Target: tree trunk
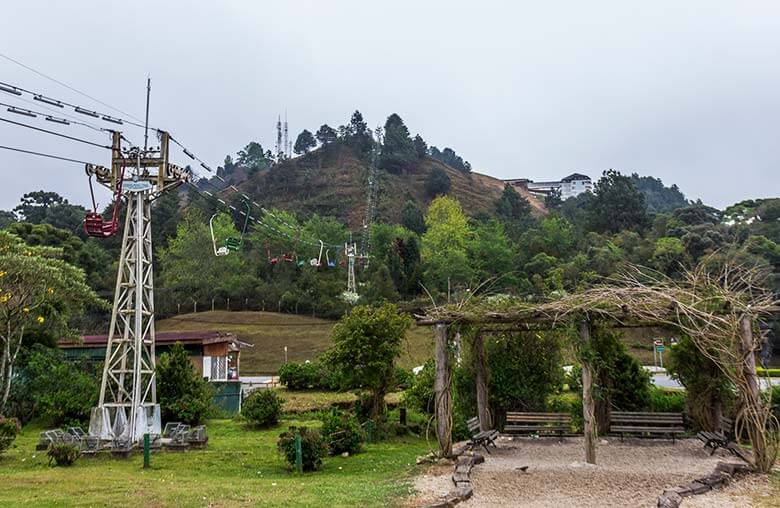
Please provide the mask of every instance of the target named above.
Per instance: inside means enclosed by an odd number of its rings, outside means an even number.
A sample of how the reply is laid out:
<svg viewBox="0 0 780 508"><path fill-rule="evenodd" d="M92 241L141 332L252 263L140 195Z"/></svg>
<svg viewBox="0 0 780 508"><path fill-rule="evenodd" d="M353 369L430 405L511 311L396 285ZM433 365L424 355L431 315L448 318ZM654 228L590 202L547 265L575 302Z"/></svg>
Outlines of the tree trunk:
<svg viewBox="0 0 780 508"><path fill-rule="evenodd" d="M438 323L435 328L435 355L436 367L434 387L435 396L436 428L437 438L442 456L450 456L452 452L452 437L451 433L452 427L451 388L451 374L448 360L447 341L447 328L446 324Z"/></svg>
<svg viewBox="0 0 780 508"><path fill-rule="evenodd" d="M489 404L488 379L488 371L487 360L485 355L484 338L481 332L477 331L474 340L474 360L477 409L480 425L480 430L485 431L493 429L493 424Z"/></svg>
<svg viewBox="0 0 780 508"><path fill-rule="evenodd" d="M757 376L752 328L752 319L747 314L740 319L740 352L743 358L742 363L742 374L746 382L745 392L741 394L744 402L743 409L743 421L748 433L753 450L754 466L760 473L766 473L772 468L775 458L768 449L765 428L768 415L768 409L761 399L760 389Z"/></svg>
<svg viewBox="0 0 780 508"><path fill-rule="evenodd" d="M592 390L593 376L593 369L587 354L581 355L582 371L582 396L585 445L585 458L587 463L596 464L596 449L597 427L595 420L595 410ZM590 327L588 322L584 320L580 323L579 330L582 349L587 349L590 343Z"/></svg>

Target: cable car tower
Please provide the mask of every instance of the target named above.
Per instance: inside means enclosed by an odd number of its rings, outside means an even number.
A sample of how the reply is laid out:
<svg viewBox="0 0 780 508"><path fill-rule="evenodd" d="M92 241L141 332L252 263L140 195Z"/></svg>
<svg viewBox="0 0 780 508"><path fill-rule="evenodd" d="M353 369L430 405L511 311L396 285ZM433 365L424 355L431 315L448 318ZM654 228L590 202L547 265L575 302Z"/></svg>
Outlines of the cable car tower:
<svg viewBox="0 0 780 508"><path fill-rule="evenodd" d="M112 136L112 150L111 169L90 164L86 164L86 173L115 193L120 192L116 199L124 198L126 205L123 237L110 324L98 406L92 409L89 430L90 435L98 437L103 441L112 441L117 445L132 446L143 438L144 433L160 434L161 424L160 409L156 395L155 368L155 323L151 223L151 202L164 193L190 180L190 172L169 162L170 134L157 130L160 145L157 149L121 148L122 135L115 131Z"/></svg>

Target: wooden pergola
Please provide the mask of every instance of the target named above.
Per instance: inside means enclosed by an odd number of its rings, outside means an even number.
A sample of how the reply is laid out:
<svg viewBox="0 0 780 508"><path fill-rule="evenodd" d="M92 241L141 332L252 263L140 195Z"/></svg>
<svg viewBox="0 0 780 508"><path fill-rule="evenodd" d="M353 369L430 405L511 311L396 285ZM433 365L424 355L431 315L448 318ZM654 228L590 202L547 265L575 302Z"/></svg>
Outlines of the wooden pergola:
<svg viewBox="0 0 780 508"><path fill-rule="evenodd" d="M691 331L693 326L700 326L703 332L730 334L733 346L740 358L739 375L745 380L742 399L760 405L760 395L755 359L756 341L753 332L753 321L758 316L778 312L777 301L772 294L768 299L746 301L740 293L734 299L718 300L694 298L699 288L690 289L666 284L652 287L641 284L624 283L596 288L544 303L532 304L520 299L492 302L488 299L428 309L424 315L416 315L417 325L433 327L435 336L435 401L436 433L441 455L452 455L452 429L451 366L448 351L450 330L461 325L472 325L475 329L473 348L473 364L475 375L477 410L481 430L491 430L493 424L489 407L488 366L484 344L484 335L500 332L542 331L564 327L575 328L578 336L575 348L589 347L593 323L598 322L612 328L665 327ZM594 370L586 355L581 355L582 377L583 430L585 445L585 460L595 465L597 432L593 394ZM751 433L751 441L759 439Z"/></svg>

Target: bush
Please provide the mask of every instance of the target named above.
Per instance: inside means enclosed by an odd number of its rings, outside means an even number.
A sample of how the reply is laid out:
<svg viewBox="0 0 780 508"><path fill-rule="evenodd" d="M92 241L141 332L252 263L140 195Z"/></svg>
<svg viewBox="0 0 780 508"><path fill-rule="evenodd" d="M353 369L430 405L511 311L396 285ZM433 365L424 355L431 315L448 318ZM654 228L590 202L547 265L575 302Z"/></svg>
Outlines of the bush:
<svg viewBox="0 0 780 508"><path fill-rule="evenodd" d="M280 382L286 386L288 390L295 391L319 389L329 391L336 391L343 388L342 378L339 372L319 359L313 362L305 362L301 363L291 362L286 363L280 367L279 372Z"/></svg>
<svg viewBox="0 0 780 508"><path fill-rule="evenodd" d="M80 457L80 450L78 446L72 443L62 443L54 443L49 446L47 453L50 467L53 463L57 466L65 467L70 466Z"/></svg>
<svg viewBox="0 0 780 508"><path fill-rule="evenodd" d="M434 410L434 391L433 391L435 372L435 362L431 359L426 362L422 370L415 374L411 386L404 391L402 398L403 403L409 408L424 414L433 414Z"/></svg>
<svg viewBox="0 0 780 508"><path fill-rule="evenodd" d="M397 389L404 390L409 388L413 384L415 377L412 371L396 366L394 374L394 387Z"/></svg>
<svg viewBox="0 0 780 508"><path fill-rule="evenodd" d="M243 401L241 413L245 419L255 426L260 427L269 427L274 425L278 422L282 409L282 405L283 401L274 390L268 389L262 390L255 390Z"/></svg>
<svg viewBox="0 0 780 508"><path fill-rule="evenodd" d="M771 400L771 410L773 415L780 421L780 385L773 385L770 392Z"/></svg>
<svg viewBox="0 0 780 508"><path fill-rule="evenodd" d="M685 412L686 402L686 393L682 391L677 391L665 390L654 387L650 389L650 399L649 410L655 412Z"/></svg>
<svg viewBox="0 0 780 508"><path fill-rule="evenodd" d="M157 387L163 421L178 421L190 424L198 424L211 414L213 389L197 372L182 344L177 342L170 351L162 354L157 365Z"/></svg>
<svg viewBox="0 0 780 508"><path fill-rule="evenodd" d="M0 455L9 448L15 439L20 429L17 419L0 417Z"/></svg>
<svg viewBox="0 0 780 508"><path fill-rule="evenodd" d="M317 470L321 467L323 457L327 454L328 450L327 446L321 435L318 431L309 429L305 427L297 427L291 426L288 430L281 434L277 443L277 448L283 455L291 468L295 467L296 454L295 449L295 436L299 434L301 437L302 465L303 471L313 471Z"/></svg>
<svg viewBox="0 0 780 508"><path fill-rule="evenodd" d="M322 417L323 424L322 429L322 433L324 438L327 443L330 453L334 455L346 452L353 454L359 451L364 440L364 434L355 416L350 414L333 409Z"/></svg>
<svg viewBox="0 0 780 508"><path fill-rule="evenodd" d="M87 366L77 362L67 361L61 351L36 344L30 350L22 360L20 369L16 372L9 407L16 408L16 416L20 418L36 417L51 426L84 426L89 420L91 408L97 405L97 399L99 391L99 379Z"/></svg>

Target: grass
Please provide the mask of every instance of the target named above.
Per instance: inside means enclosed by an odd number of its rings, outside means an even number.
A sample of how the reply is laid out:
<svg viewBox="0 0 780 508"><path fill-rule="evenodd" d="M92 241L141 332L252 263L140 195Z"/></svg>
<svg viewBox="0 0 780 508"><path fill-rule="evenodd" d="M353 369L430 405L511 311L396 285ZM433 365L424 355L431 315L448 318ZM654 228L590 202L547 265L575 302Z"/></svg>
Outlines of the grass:
<svg viewBox="0 0 780 508"><path fill-rule="evenodd" d="M288 360L299 362L313 359L330 346L330 333L335 321L298 315L269 312L251 312L210 311L194 314L186 314L156 322L156 326L159 331L179 331L212 330L234 333L239 339L255 345L241 351L241 375L275 374L284 362L284 347L288 346ZM407 332L407 339L403 353L398 362L402 367L411 368L422 364L433 355L433 337L431 328L414 326Z"/></svg>
<svg viewBox="0 0 780 508"><path fill-rule="evenodd" d="M424 440L413 437L398 438L377 444L365 445L365 451L347 458L337 457L326 458L322 471L300 475L288 472L285 463L276 450L277 436L290 424L320 425L315 421L284 420L279 427L269 430L248 430L232 420L213 420L208 423L209 444L207 449L182 452L160 452L152 455L150 470L143 470L141 453L124 460L105 456L81 459L71 468L50 468L44 452L34 452L39 427L27 426L9 451L0 457L0 506L185 506L379 506L398 505L411 491L410 478L417 470L414 459L430 450Z"/></svg>
<svg viewBox="0 0 780 508"><path fill-rule="evenodd" d="M283 387L276 388L279 395L284 399L283 408L284 413L298 414L326 410L336 406L342 407L353 404L357 400L357 396L351 392L300 391L291 391ZM401 396L401 392L395 392L386 395L385 400L389 406L396 406L400 402Z"/></svg>

